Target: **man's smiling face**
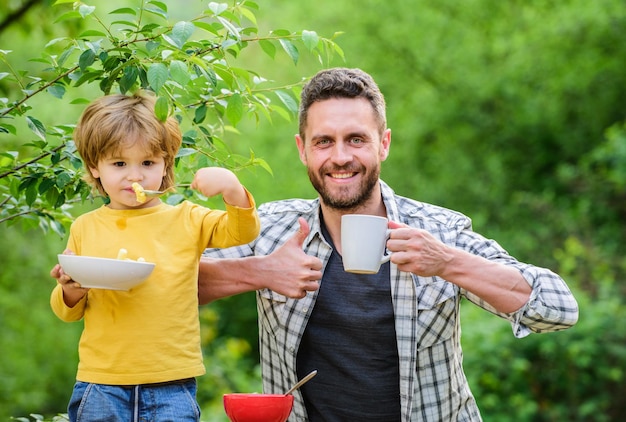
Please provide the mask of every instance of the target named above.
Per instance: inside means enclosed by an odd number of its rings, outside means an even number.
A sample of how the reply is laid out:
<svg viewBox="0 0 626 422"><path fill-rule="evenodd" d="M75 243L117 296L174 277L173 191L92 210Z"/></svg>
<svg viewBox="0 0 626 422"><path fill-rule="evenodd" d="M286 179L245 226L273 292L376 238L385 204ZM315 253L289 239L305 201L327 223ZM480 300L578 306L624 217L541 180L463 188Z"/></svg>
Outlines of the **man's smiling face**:
<svg viewBox="0 0 626 422"><path fill-rule="evenodd" d="M313 103L309 108L305 138L296 137L301 160L307 167L309 177L312 184L319 194L322 202L328 207L340 210L356 210L365 206L377 189L381 163L387 158L390 140L390 131L386 130L381 136L375 117L373 108L365 98L333 98Z"/></svg>

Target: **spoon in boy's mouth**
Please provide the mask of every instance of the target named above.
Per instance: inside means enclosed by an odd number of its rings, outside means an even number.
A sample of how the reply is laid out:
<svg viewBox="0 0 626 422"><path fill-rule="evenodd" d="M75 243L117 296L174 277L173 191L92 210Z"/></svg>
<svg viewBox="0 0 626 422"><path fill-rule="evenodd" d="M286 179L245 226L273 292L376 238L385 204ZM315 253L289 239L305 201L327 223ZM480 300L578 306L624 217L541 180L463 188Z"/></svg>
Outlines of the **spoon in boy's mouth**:
<svg viewBox="0 0 626 422"><path fill-rule="evenodd" d="M148 197L152 198L161 196L177 188L186 188L190 187L190 184L180 184L169 188L162 191L156 190L147 190L143 188L140 184L135 182L131 186L136 195L137 202L145 202L146 198Z"/></svg>

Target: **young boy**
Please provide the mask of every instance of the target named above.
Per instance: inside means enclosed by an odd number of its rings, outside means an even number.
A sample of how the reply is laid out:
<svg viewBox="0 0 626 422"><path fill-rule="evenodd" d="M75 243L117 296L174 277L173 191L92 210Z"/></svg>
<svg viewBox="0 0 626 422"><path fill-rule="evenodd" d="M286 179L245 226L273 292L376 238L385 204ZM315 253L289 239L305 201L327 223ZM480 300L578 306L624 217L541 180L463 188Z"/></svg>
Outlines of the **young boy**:
<svg viewBox="0 0 626 422"><path fill-rule="evenodd" d="M77 379L68 408L70 421L199 421L200 410L196 400L196 377L205 373L200 342L197 283L199 258L206 247L226 247L248 243L258 236L260 226L253 198L231 171L221 168L203 168L196 173L191 187L208 197L221 194L227 211L213 210L185 201L174 207L154 197L142 202L133 187L138 185L147 190L163 190L174 186L174 159L183 139L178 124L172 116L162 123L154 114L154 97L147 95L109 95L96 100L86 108L75 130L75 141L87 171L87 180L109 199L109 203L76 219L71 228L67 246L68 252L86 256L114 258L125 248L130 259L142 258L157 265L147 280L128 291L83 288L55 265L50 274L58 281L51 295L51 308L62 321L85 320L79 348Z"/></svg>

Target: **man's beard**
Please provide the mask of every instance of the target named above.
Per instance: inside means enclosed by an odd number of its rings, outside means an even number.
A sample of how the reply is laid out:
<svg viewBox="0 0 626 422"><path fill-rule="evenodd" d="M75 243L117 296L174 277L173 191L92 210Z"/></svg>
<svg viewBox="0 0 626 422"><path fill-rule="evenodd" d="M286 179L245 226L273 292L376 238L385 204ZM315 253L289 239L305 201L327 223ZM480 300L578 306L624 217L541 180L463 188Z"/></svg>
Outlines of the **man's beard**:
<svg viewBox="0 0 626 422"><path fill-rule="evenodd" d="M313 186L320 196L322 202L329 207L338 210L354 210L365 204L371 198L374 188L378 182L380 173L379 167L371 170L372 171L361 172L364 176L356 192L350 193L354 186L339 188L339 194L334 195L326 187L323 182L323 174L333 173L323 168L316 174L309 168L307 170L309 178ZM346 169L334 169L344 171Z"/></svg>

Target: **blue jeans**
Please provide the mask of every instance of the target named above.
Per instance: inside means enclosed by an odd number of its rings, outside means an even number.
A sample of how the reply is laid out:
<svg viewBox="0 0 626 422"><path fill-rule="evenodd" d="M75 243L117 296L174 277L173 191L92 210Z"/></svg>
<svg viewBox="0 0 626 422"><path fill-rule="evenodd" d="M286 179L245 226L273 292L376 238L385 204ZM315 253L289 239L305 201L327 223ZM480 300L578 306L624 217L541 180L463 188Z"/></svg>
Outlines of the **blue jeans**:
<svg viewBox="0 0 626 422"><path fill-rule="evenodd" d="M95 384L77 381L68 407L68 413L70 422L198 422L200 418L200 409L196 400L196 379L192 379L168 383L126 386Z"/></svg>

